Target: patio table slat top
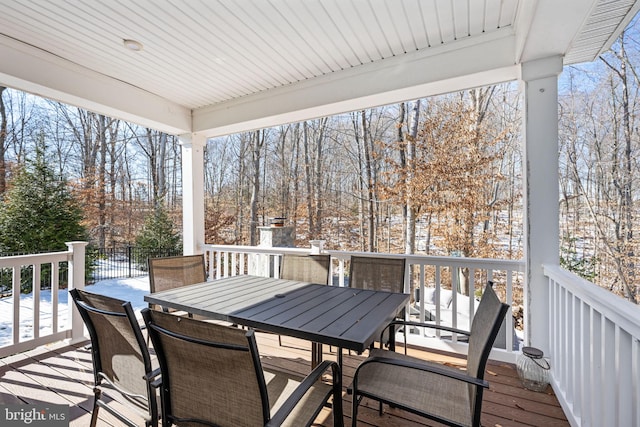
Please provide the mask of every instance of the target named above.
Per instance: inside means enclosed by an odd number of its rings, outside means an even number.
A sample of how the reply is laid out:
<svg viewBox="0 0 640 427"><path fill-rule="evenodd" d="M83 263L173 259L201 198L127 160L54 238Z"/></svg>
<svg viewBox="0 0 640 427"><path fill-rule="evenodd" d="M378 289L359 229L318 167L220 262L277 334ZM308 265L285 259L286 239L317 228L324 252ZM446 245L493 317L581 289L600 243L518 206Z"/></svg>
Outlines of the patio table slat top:
<svg viewBox="0 0 640 427"><path fill-rule="evenodd" d="M362 352L374 341L384 327L408 303L409 295L376 291L354 289L272 278L242 275L217 280L152 294L144 297L147 302L184 311L218 320L223 320L263 330Z"/></svg>

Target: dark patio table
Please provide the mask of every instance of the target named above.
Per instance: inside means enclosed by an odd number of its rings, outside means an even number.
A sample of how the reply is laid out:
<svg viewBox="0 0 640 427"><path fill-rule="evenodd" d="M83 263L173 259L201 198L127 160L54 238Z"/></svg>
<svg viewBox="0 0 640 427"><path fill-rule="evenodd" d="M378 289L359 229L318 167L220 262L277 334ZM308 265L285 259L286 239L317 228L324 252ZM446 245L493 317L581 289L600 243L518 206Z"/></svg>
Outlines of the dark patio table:
<svg viewBox="0 0 640 427"><path fill-rule="evenodd" d="M382 330L405 306L410 298L408 294L356 289L280 279L245 275L239 275L151 294L144 297L147 302L204 316L212 319L227 321L261 330L352 350L361 353L380 337ZM315 348L312 357L314 364L321 360L321 350ZM342 351L338 352L338 360L341 365Z"/></svg>

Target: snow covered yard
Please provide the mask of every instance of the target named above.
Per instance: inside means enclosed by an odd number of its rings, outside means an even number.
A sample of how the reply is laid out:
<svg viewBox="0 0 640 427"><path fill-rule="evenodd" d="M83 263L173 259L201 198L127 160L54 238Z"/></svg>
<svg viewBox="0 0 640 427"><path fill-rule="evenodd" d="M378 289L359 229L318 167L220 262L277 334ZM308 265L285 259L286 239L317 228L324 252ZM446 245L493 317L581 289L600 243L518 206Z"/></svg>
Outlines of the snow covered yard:
<svg viewBox="0 0 640 427"><path fill-rule="evenodd" d="M149 293L149 283L148 276L139 276L141 277L103 280L92 285L88 285L84 288L88 291L109 296L131 302L136 313L148 305L144 301L144 295ZM0 298L0 347L12 344L12 333L13 301L12 297ZM33 294L21 294L20 307L20 341L33 338ZM40 298L40 310L42 314L40 318L40 336L52 333L52 320L51 290L41 291ZM68 290L59 290L59 312L58 319L59 329L63 329L69 320L69 305Z"/></svg>

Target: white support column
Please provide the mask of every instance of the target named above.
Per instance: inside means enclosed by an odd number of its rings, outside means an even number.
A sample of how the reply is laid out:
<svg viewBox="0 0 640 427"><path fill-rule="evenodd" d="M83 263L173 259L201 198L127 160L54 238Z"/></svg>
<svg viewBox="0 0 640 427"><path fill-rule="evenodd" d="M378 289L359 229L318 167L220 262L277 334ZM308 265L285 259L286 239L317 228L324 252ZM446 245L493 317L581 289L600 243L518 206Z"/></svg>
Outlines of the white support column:
<svg viewBox="0 0 640 427"><path fill-rule="evenodd" d="M559 200L558 119L558 76L562 70L562 57L556 56L529 62L522 64L521 77L524 88L524 215L525 253L526 267L525 318L526 331L525 344L539 348L548 354L549 348L549 292L542 268L543 264L559 264Z"/></svg>
<svg viewBox="0 0 640 427"><path fill-rule="evenodd" d="M68 264L68 289L79 289L81 290L85 288L85 258L87 242L81 241L73 241L71 242L65 242L71 254ZM70 338L72 343L79 342L85 340L84 331L84 323L79 312L75 306L71 301L71 297L69 297L69 305L71 307L71 334Z"/></svg>
<svg viewBox="0 0 640 427"><path fill-rule="evenodd" d="M196 134L187 134L179 137L182 148L183 224L183 251L185 255L197 254L202 252L202 246L205 242L204 221L205 216L204 195L204 149L206 145L206 137Z"/></svg>

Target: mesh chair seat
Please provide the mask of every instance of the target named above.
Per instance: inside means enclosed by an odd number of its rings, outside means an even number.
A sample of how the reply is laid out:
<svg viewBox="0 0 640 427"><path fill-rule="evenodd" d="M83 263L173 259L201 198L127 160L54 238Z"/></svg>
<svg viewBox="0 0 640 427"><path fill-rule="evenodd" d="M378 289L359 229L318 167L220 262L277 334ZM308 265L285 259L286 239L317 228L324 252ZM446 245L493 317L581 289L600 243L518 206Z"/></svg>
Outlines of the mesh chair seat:
<svg viewBox="0 0 640 427"><path fill-rule="evenodd" d="M406 258L367 257L361 256L352 256L350 263L349 286L351 288L400 293L404 293L404 284L406 264ZM388 330L385 330L381 338L381 343L385 344L389 342ZM404 318L404 308L397 318ZM406 344L406 327L404 330Z"/></svg>
<svg viewBox="0 0 640 427"><path fill-rule="evenodd" d="M352 256L350 264L349 287L353 288L400 293L404 293L404 280L406 264L406 258L400 258L370 257L356 256Z"/></svg>
<svg viewBox="0 0 640 427"><path fill-rule="evenodd" d="M196 255L174 256L148 259L149 279L151 293L159 292L204 282L207 280L204 254L198 254ZM164 311L171 312L176 315L192 315L186 312L162 308ZM160 308L151 306L151 308Z"/></svg>
<svg viewBox="0 0 640 427"><path fill-rule="evenodd" d="M453 426L480 426L483 389L490 386L484 379L485 369L489 354L503 320L508 310L508 305L500 302L490 282L486 287L471 325L471 331L464 331L440 325L407 321L394 321L393 324L403 324L405 329L409 326L420 326L445 330L468 336L468 350L465 371L384 350L372 350L369 357L357 368L352 386L347 390L353 394L352 423L356 427L358 406L364 396L381 402L380 413L384 402L422 416Z"/></svg>
<svg viewBox="0 0 640 427"><path fill-rule="evenodd" d="M150 289L152 293L176 288L206 281L206 271L204 254L179 256L156 258L149 258L148 261L150 284Z"/></svg>
<svg viewBox="0 0 640 427"><path fill-rule="evenodd" d="M76 289L72 289L70 293L90 334L92 358L95 384L94 391L94 403L91 421L91 426L96 426L99 407L103 408L129 426L138 426L127 415L109 404L110 399L102 398L104 392L116 391L129 406L145 418L146 426L158 426L158 413L156 395L158 386L152 381L160 373L155 369L154 362L150 355L130 302L126 302L121 300Z"/></svg>
<svg viewBox="0 0 640 427"><path fill-rule="evenodd" d="M427 370L409 369L405 366L399 366L386 363L377 364L372 362L363 366L359 373L358 382L358 390L360 394L375 396L387 402L396 406L400 404L415 408L424 408L428 411L438 413L444 418L458 424L465 425L472 425L472 418L468 385L463 381L431 372ZM376 358L389 358L397 360L403 360L420 365L426 369L439 370L450 370L454 373L463 372L456 368L418 359L398 353L377 349L371 349L369 356L372 361Z"/></svg>
<svg viewBox="0 0 640 427"><path fill-rule="evenodd" d="M330 273L330 265L331 259L330 255L296 255L284 254L281 263L280 278L284 279L321 284L328 284Z"/></svg>
<svg viewBox="0 0 640 427"><path fill-rule="evenodd" d="M341 377L339 368L335 362L325 361L301 381L284 373L273 371L265 372L262 368L255 339L254 332L172 315L161 311L144 309L142 313L159 360L162 374L162 385L161 390L163 427L176 424L181 426L202 425L230 426L234 427L268 425L309 426L326 403L332 398L335 426L342 425ZM322 382L322 376L329 368L332 372L333 381L329 384Z"/></svg>
<svg viewBox="0 0 640 427"><path fill-rule="evenodd" d="M320 284L328 284L330 276L331 264L331 256L326 254L318 255L300 255L284 254L280 266L280 278L290 280ZM322 355L322 344L314 342L312 350L312 368L321 361ZM278 337L279 345L282 345L282 340L280 334Z"/></svg>
<svg viewBox="0 0 640 427"><path fill-rule="evenodd" d="M149 258L148 263L150 290L151 293L159 292L199 283L206 282L206 270L204 254L179 256L155 258ZM179 312L175 314L187 314Z"/></svg>
<svg viewBox="0 0 640 427"><path fill-rule="evenodd" d="M287 426L294 427L307 425L317 417L318 413L318 408L322 407L326 401L328 395L332 394L332 388L331 383L317 382L304 397L304 404L297 405L283 423L282 426ZM287 398L299 387L304 378L280 371L270 370L264 370L264 376L267 383L267 389L270 405L270 414L272 419L282 407Z"/></svg>

